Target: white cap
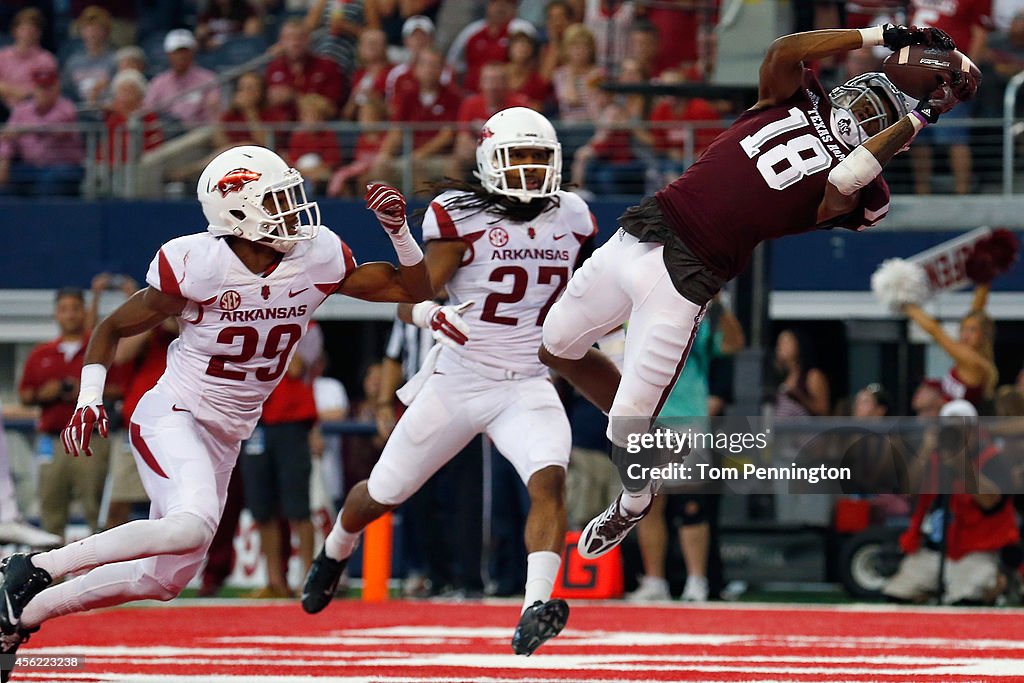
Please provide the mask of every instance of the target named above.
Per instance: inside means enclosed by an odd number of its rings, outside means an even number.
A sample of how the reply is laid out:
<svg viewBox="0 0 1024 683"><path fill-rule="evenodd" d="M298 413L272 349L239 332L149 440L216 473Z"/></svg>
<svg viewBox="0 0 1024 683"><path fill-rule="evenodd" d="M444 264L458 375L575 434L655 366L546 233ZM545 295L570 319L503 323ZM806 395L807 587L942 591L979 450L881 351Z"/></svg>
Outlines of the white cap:
<svg viewBox="0 0 1024 683"><path fill-rule="evenodd" d="M145 78L141 73L134 69L126 69L117 73L114 77L111 83L111 90L116 91L123 83L129 83L135 86L141 93L145 94L147 86L147 82Z"/></svg>
<svg viewBox="0 0 1024 683"><path fill-rule="evenodd" d="M412 34L415 30L423 30L432 36L435 32L435 26L433 22L429 17L422 15L414 15L405 20L402 29L402 37L405 38Z"/></svg>
<svg viewBox="0 0 1024 683"><path fill-rule="evenodd" d="M940 410L939 417L978 417L978 412L974 405L963 399L955 399L944 404Z"/></svg>
<svg viewBox="0 0 1024 683"><path fill-rule="evenodd" d="M192 32L186 29L175 29L168 32L164 40L164 51L169 54L183 48L192 50L196 50L197 44Z"/></svg>

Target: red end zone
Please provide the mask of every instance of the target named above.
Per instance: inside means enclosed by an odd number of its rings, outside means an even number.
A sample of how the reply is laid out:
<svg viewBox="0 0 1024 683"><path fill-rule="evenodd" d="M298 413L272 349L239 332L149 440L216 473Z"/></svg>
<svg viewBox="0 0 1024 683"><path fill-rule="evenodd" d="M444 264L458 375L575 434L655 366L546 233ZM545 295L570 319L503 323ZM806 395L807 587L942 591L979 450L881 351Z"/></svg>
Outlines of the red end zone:
<svg viewBox="0 0 1024 683"><path fill-rule="evenodd" d="M85 657L84 669L59 671L19 668L12 681L130 681L134 683L226 683L399 681L403 683L422 681L748 681L1024 681L1024 614L1000 610L750 607L629 607L616 603L573 604L567 630L528 659L511 655L509 641L520 607L512 604L401 602L371 604L338 601L318 616L304 615L297 603L235 606L191 604L163 608L121 609L52 620L18 653L27 657Z"/></svg>

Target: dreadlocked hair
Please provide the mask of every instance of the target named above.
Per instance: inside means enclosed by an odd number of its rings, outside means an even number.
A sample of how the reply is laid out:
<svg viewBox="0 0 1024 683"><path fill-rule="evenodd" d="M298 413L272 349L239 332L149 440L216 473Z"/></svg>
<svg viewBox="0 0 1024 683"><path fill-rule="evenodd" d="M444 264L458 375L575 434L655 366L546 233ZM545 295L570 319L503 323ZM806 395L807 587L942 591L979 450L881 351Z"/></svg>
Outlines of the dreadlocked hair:
<svg viewBox="0 0 1024 683"><path fill-rule="evenodd" d="M510 219L517 222L526 222L534 220L541 214L557 209L560 205L560 198L556 195L552 197L538 198L525 202L487 191L480 183L446 177L439 181L428 183L427 187L435 196L452 189L461 194L446 201L443 207L446 211L456 210L469 212L463 218L482 214L495 217L488 224L494 224ZM415 210L413 217L417 224L421 224L427 208Z"/></svg>

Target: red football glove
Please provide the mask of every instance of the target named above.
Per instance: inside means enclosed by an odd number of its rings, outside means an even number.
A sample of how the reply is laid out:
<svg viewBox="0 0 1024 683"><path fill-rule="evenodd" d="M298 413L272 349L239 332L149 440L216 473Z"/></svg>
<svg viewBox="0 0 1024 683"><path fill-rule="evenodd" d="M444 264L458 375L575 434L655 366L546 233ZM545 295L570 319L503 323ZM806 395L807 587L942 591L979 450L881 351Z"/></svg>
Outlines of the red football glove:
<svg viewBox="0 0 1024 683"><path fill-rule="evenodd" d="M414 324L425 329L430 329L435 340L444 345L453 348L465 345L469 338L470 327L460 315L474 305L474 301L470 300L457 306L442 305L431 302L421 302L413 307L412 316Z"/></svg>
<svg viewBox="0 0 1024 683"><path fill-rule="evenodd" d="M365 197L367 208L375 213L383 228L393 234L397 234L406 224L406 199L397 189L381 183L375 183L367 186L367 191Z"/></svg>
<svg viewBox="0 0 1024 683"><path fill-rule="evenodd" d="M67 453L76 457L83 453L87 456L92 456L90 442L94 426L98 429L99 433L102 437L107 438L109 433L109 421L103 405L88 405L77 408L68 425L61 433L62 444Z"/></svg>

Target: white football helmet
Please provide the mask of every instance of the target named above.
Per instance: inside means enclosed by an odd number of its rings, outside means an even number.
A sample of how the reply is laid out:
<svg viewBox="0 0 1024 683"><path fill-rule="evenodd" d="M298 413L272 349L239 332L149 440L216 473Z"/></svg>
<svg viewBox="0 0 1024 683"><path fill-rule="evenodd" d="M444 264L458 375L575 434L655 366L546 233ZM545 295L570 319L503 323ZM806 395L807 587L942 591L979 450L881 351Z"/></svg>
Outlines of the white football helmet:
<svg viewBox="0 0 1024 683"><path fill-rule="evenodd" d="M855 77L831 91L828 95L833 106L831 126L834 134L850 147L854 147L866 141L870 136L865 126L874 121L878 122L878 131L885 129L909 113L917 104L916 100L909 98L896 88L882 72L868 72ZM855 114L858 109L867 114L861 118ZM864 109L865 103L871 111Z"/></svg>
<svg viewBox="0 0 1024 683"><path fill-rule="evenodd" d="M217 236L235 236L251 241L264 243L278 251L286 253L299 241L315 238L320 226L320 215L317 203L307 201L301 174L271 150L258 146L240 146L225 151L212 160L200 176L197 189L198 197L208 222L208 231ZM272 208L268 209L264 202L267 195L273 198Z"/></svg>
<svg viewBox="0 0 1024 683"><path fill-rule="evenodd" d="M562 169L561 147L552 124L540 113L524 107L514 107L497 112L482 127L476 152L477 160L477 176L486 191L518 199L524 203L537 198L553 196L560 189ZM547 164L515 165L511 163L509 153L513 148L538 148L551 150ZM543 181L538 188L527 188L525 169L542 169L545 173ZM519 187L509 187L506 171L518 170L520 177Z"/></svg>

